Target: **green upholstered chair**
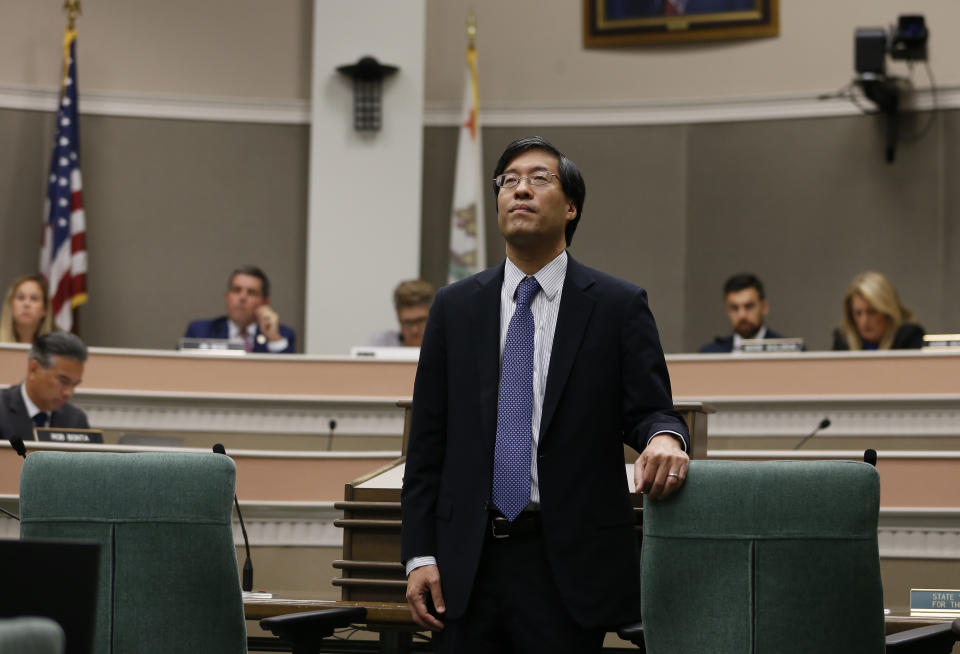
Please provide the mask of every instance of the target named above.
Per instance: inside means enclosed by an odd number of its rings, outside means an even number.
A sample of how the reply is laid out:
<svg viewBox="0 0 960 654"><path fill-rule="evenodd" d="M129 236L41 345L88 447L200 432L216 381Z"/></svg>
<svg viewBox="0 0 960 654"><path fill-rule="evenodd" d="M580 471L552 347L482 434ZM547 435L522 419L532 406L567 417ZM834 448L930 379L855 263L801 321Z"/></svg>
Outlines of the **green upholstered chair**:
<svg viewBox="0 0 960 654"><path fill-rule="evenodd" d="M20 476L21 538L62 538L95 540L102 544L94 651L98 654L141 654L187 652L238 654L246 651L246 632L232 528L235 470L232 459L218 454L158 453L137 454L34 452L27 457Z"/></svg>
<svg viewBox="0 0 960 654"><path fill-rule="evenodd" d="M684 488L668 499L644 503L642 562L642 616L645 645L648 654L779 654L831 652L880 654L886 646L877 532L879 505L879 477L873 465L850 461L762 462L692 461ZM948 644L955 640L948 624L938 630ZM950 652L946 649L920 649L912 651ZM888 651L902 651L897 644L893 643Z"/></svg>
<svg viewBox="0 0 960 654"><path fill-rule="evenodd" d="M29 616L25 617L0 618L0 654L62 654L65 650L65 634L59 624L51 618Z"/></svg>

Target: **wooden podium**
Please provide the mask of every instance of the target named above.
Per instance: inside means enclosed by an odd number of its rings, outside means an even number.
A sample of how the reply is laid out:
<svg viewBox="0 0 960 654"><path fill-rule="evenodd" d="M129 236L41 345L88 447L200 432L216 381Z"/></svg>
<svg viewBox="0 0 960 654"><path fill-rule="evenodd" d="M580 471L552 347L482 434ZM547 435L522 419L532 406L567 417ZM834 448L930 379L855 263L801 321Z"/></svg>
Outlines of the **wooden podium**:
<svg viewBox="0 0 960 654"><path fill-rule="evenodd" d="M335 525L344 529L343 558L334 562L334 567L341 571L341 575L333 579L333 585L341 587L341 601L405 602L406 582L405 568L401 563L401 546L400 541L401 519L400 491L402 484L405 456L401 456L396 461L346 484L344 500L334 505L345 513L342 519L335 521ZM687 422L691 439L691 458L706 458L708 414L715 412L713 407L700 402L683 402L674 406ZM410 402L399 402L406 411L401 453L406 454L409 432ZM642 499L639 494L634 493L632 497L640 530ZM627 448L625 452L625 463L631 464L637 454ZM632 465L627 465L625 470L632 489Z"/></svg>

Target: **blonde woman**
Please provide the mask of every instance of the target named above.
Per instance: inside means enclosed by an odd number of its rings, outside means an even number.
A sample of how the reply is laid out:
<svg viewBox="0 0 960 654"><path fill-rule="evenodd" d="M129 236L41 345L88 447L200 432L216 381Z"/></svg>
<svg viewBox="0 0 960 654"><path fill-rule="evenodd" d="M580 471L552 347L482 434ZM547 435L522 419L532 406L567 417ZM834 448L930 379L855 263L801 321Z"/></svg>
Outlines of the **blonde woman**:
<svg viewBox="0 0 960 654"><path fill-rule="evenodd" d="M924 328L912 322L914 314L901 303L897 291L889 279L879 272L868 271L855 276L843 300L843 317L841 326L834 330L833 350L913 349L922 347Z"/></svg>
<svg viewBox="0 0 960 654"><path fill-rule="evenodd" d="M41 275L27 275L16 278L8 289L0 313L0 342L8 342L33 343L37 337L53 331L53 319L47 289L47 283Z"/></svg>

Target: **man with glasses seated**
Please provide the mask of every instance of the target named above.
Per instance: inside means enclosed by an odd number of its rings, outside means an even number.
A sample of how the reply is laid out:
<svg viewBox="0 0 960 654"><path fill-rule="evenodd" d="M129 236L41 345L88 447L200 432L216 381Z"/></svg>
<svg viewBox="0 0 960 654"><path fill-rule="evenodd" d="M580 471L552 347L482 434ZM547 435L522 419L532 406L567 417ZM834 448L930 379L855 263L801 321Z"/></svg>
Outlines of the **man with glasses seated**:
<svg viewBox="0 0 960 654"><path fill-rule="evenodd" d="M394 304L400 329L384 331L373 336L368 344L372 346L385 347L421 347L424 331L435 291L431 283L421 279L403 281L398 284L393 293Z"/></svg>
<svg viewBox="0 0 960 654"><path fill-rule="evenodd" d="M52 332L37 338L29 351L26 377L23 383L0 390L0 437L7 438L18 437L25 440L34 440L33 427L89 428L87 417L82 410L68 403L82 379L87 353L86 345L75 335L65 332Z"/></svg>
<svg viewBox="0 0 960 654"><path fill-rule="evenodd" d="M655 500L669 495L682 486L687 471L688 429L673 407L668 374L655 323L643 289L577 262L566 252L581 216L586 184L575 164L542 138L530 137L511 142L499 159L493 182L500 231L506 242L506 262L438 290L427 323L416 376L402 493L402 556L408 576L407 599L415 622L434 631L437 653L540 652L580 654L600 651L605 629L639 620L639 548L623 455L624 442L642 453L631 473L636 486Z"/></svg>

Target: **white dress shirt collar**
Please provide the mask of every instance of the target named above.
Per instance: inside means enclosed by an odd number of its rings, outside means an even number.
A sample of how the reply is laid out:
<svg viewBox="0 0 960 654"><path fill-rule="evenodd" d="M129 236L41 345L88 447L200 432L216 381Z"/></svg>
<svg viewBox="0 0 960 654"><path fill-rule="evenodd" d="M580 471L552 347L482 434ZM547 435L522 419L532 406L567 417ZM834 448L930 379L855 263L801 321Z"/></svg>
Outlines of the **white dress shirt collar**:
<svg viewBox="0 0 960 654"><path fill-rule="evenodd" d="M732 347L733 351L739 351L742 347L743 342L745 339L738 333L734 332L733 337L733 342ZM755 339L762 339L766 337L767 329L764 324L753 337Z"/></svg>
<svg viewBox="0 0 960 654"><path fill-rule="evenodd" d="M565 250L533 275L537 280L542 292L551 303L556 295L561 290L565 277L568 261L568 255ZM504 280L504 287L509 290L509 296L515 299L517 287L522 280L528 276L522 271L508 258L505 263Z"/></svg>
<svg viewBox="0 0 960 654"><path fill-rule="evenodd" d="M23 401L27 411L31 419L38 414L42 412L30 398L26 390L25 383L23 383L20 388Z"/></svg>
<svg viewBox="0 0 960 654"><path fill-rule="evenodd" d="M228 339L239 339L244 340L244 336L242 335L241 330L232 320L228 319L227 323L228 327ZM252 343L257 331L257 322L251 322L246 329L246 333Z"/></svg>

